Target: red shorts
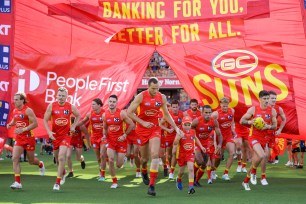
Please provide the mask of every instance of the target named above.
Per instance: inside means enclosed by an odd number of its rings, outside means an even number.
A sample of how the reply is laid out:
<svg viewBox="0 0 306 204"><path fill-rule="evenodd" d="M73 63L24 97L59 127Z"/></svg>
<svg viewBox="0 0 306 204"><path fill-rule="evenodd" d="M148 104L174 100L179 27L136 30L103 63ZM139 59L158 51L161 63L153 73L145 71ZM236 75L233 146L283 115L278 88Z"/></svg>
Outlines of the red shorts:
<svg viewBox="0 0 306 204"><path fill-rule="evenodd" d="M100 146L104 144L107 144L107 141L102 141L102 138L92 138L90 139L91 143L93 149L100 149Z"/></svg>
<svg viewBox="0 0 306 204"><path fill-rule="evenodd" d="M24 137L20 138L16 138L15 144L13 145L23 147L25 150L30 151L34 151L35 149L36 141L35 143L35 138L33 137Z"/></svg>
<svg viewBox="0 0 306 204"><path fill-rule="evenodd" d="M149 141L151 139L157 137L157 138L161 138L161 128L159 126L155 126L151 128L145 128L139 125L139 126L136 127L136 134L138 135L139 145L142 146L146 145Z"/></svg>
<svg viewBox="0 0 306 204"><path fill-rule="evenodd" d="M268 145L269 148L273 148L275 144L275 135L274 134L270 134L266 136L266 141Z"/></svg>
<svg viewBox="0 0 306 204"><path fill-rule="evenodd" d="M186 155L187 154L181 154L180 152L179 157L177 160L177 162L180 167L183 166L187 165L187 162L193 162L194 164L195 160L195 155L194 153Z"/></svg>
<svg viewBox="0 0 306 204"><path fill-rule="evenodd" d="M130 133L127 137L127 144L131 144L138 145L137 136L135 132L133 133L135 134Z"/></svg>
<svg viewBox="0 0 306 204"><path fill-rule="evenodd" d="M264 150L266 146L266 144L267 144L265 140L259 140L253 137L249 137L249 140L248 140L251 147L253 150L253 146L256 144L260 144L263 149Z"/></svg>
<svg viewBox="0 0 306 204"><path fill-rule="evenodd" d="M226 138L226 136L224 139L223 137L222 148L223 149L227 148L226 147L227 142L228 143L232 143L235 144L234 139L232 138L228 138L230 137Z"/></svg>
<svg viewBox="0 0 306 204"><path fill-rule="evenodd" d="M77 148L83 148L83 140L79 137L72 137L70 144L70 146Z"/></svg>
<svg viewBox="0 0 306 204"><path fill-rule="evenodd" d="M237 138L242 138L242 140L248 140L249 134L243 134L237 133L236 138L235 136L235 140Z"/></svg>
<svg viewBox="0 0 306 204"><path fill-rule="evenodd" d="M126 153L127 149L127 143L126 141L122 142L108 140L108 143L106 145L107 149L111 149L117 152L118 153Z"/></svg>
<svg viewBox="0 0 306 204"><path fill-rule="evenodd" d="M52 141L53 147L54 150L58 150L60 146L65 146L70 147L71 138L73 137L69 136L57 136L55 140Z"/></svg>

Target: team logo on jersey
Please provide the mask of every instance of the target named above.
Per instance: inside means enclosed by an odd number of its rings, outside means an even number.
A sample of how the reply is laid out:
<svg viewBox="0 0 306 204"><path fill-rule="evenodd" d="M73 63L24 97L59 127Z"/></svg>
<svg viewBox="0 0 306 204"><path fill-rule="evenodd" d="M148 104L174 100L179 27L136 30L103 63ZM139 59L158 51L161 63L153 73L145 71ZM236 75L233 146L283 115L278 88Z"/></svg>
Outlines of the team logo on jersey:
<svg viewBox="0 0 306 204"><path fill-rule="evenodd" d="M151 105L150 102L145 102L144 105L146 106L150 106Z"/></svg>
<svg viewBox="0 0 306 204"><path fill-rule="evenodd" d="M268 119L272 118L271 117L271 115L269 114L265 114L265 118Z"/></svg>
<svg viewBox="0 0 306 204"><path fill-rule="evenodd" d="M98 120L98 118L93 117L92 120L94 121Z"/></svg>
<svg viewBox="0 0 306 204"><path fill-rule="evenodd" d="M120 118L114 118L114 122L120 122Z"/></svg>
<svg viewBox="0 0 306 204"><path fill-rule="evenodd" d="M101 123L102 121L103 123L103 118L102 117L99 118Z"/></svg>
<svg viewBox="0 0 306 204"><path fill-rule="evenodd" d="M159 111L154 109L149 110L145 111L145 115L148 116L156 116L157 115Z"/></svg>
<svg viewBox="0 0 306 204"><path fill-rule="evenodd" d="M213 128L210 126L208 126L208 131L212 131Z"/></svg>
<svg viewBox="0 0 306 204"><path fill-rule="evenodd" d="M100 123L95 123L92 125L94 129L102 129L103 125Z"/></svg>
<svg viewBox="0 0 306 204"><path fill-rule="evenodd" d="M108 128L109 131L112 132L116 132L120 130L120 126L118 125L110 125Z"/></svg>
<svg viewBox="0 0 306 204"><path fill-rule="evenodd" d="M204 127L200 127L199 129L200 131L204 131L206 129Z"/></svg>
<svg viewBox="0 0 306 204"><path fill-rule="evenodd" d="M68 124L68 120L65 118L58 118L55 120L55 124L59 126L64 126Z"/></svg>
<svg viewBox="0 0 306 204"><path fill-rule="evenodd" d="M225 118L223 117L221 117L220 120L225 120Z"/></svg>
<svg viewBox="0 0 306 204"><path fill-rule="evenodd" d="M107 119L107 122L111 122L111 119Z"/></svg>
<svg viewBox="0 0 306 204"><path fill-rule="evenodd" d="M22 119L24 119L24 114L20 114L19 117Z"/></svg>
<svg viewBox="0 0 306 204"><path fill-rule="evenodd" d="M233 117L233 115L228 115L228 119L231 120Z"/></svg>
<svg viewBox="0 0 306 204"><path fill-rule="evenodd" d="M182 123L182 118L178 118L178 123Z"/></svg>
<svg viewBox="0 0 306 204"><path fill-rule="evenodd" d="M158 107L162 106L161 105L161 102L155 102L155 106Z"/></svg>
<svg viewBox="0 0 306 204"><path fill-rule="evenodd" d="M56 110L55 109L54 114L60 114L60 111Z"/></svg>
<svg viewBox="0 0 306 204"><path fill-rule="evenodd" d="M21 121L17 121L16 124L16 128L21 128L26 127L26 123Z"/></svg>
<svg viewBox="0 0 306 204"><path fill-rule="evenodd" d="M200 133L199 136L199 138L204 139L208 137L208 133Z"/></svg>
<svg viewBox="0 0 306 204"><path fill-rule="evenodd" d="M186 150L192 150L193 144L191 143L187 143L183 145L183 148Z"/></svg>
<svg viewBox="0 0 306 204"><path fill-rule="evenodd" d="M69 110L64 110L64 114L67 115L69 115Z"/></svg>
<svg viewBox="0 0 306 204"><path fill-rule="evenodd" d="M195 136L191 136L191 140L194 140L195 138Z"/></svg>
<svg viewBox="0 0 306 204"><path fill-rule="evenodd" d="M222 129L223 128L227 128L231 127L232 123L230 120L229 122L225 122L221 124Z"/></svg>

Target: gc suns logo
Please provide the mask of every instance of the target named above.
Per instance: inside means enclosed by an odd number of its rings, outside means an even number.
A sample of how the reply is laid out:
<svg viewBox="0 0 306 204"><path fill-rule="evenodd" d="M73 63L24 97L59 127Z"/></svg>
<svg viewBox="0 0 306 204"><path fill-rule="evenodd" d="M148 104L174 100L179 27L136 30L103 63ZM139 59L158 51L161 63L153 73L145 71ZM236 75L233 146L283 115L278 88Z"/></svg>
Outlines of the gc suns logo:
<svg viewBox="0 0 306 204"><path fill-rule="evenodd" d="M247 74L248 73L255 69L258 65L258 57L252 52L245 50L229 50L221 53L215 57L212 61L212 68L217 74L228 77L235 77Z"/></svg>

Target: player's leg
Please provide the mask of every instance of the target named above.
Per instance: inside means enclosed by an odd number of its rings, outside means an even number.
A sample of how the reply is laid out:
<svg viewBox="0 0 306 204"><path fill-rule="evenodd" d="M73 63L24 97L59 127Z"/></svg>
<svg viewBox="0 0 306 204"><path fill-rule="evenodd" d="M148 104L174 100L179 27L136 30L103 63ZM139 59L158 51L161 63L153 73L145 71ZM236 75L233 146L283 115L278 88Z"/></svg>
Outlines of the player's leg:
<svg viewBox="0 0 306 204"><path fill-rule="evenodd" d="M15 146L13 148L12 160L13 164L13 169L14 173L15 181L10 187L13 189L21 189L22 187L20 177L21 172L20 163L20 157L24 150L25 149L21 146L17 146L15 143Z"/></svg>

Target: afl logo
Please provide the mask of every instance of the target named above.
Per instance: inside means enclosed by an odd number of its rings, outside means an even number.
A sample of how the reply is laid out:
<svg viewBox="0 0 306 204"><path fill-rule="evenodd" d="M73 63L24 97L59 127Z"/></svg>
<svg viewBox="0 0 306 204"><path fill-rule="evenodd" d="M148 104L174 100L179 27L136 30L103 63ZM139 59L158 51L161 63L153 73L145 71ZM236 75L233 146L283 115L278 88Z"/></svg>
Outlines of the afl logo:
<svg viewBox="0 0 306 204"><path fill-rule="evenodd" d="M145 111L145 115L148 116L155 116L159 113L157 112L159 111L153 109Z"/></svg>
<svg viewBox="0 0 306 204"><path fill-rule="evenodd" d="M93 128L96 129L102 129L102 124L100 123L95 123L94 125L93 123Z"/></svg>
<svg viewBox="0 0 306 204"><path fill-rule="evenodd" d="M16 124L16 128L21 128L26 127L26 123L24 122L17 121Z"/></svg>
<svg viewBox="0 0 306 204"><path fill-rule="evenodd" d="M64 126L68 124L68 120L65 118L58 118L55 120L55 124L59 126Z"/></svg>
<svg viewBox="0 0 306 204"><path fill-rule="evenodd" d="M247 74L256 68L258 64L258 57L253 53L249 51L245 50L229 50L221 53L214 58L212 62L212 68L217 74L228 77L235 77Z"/></svg>

